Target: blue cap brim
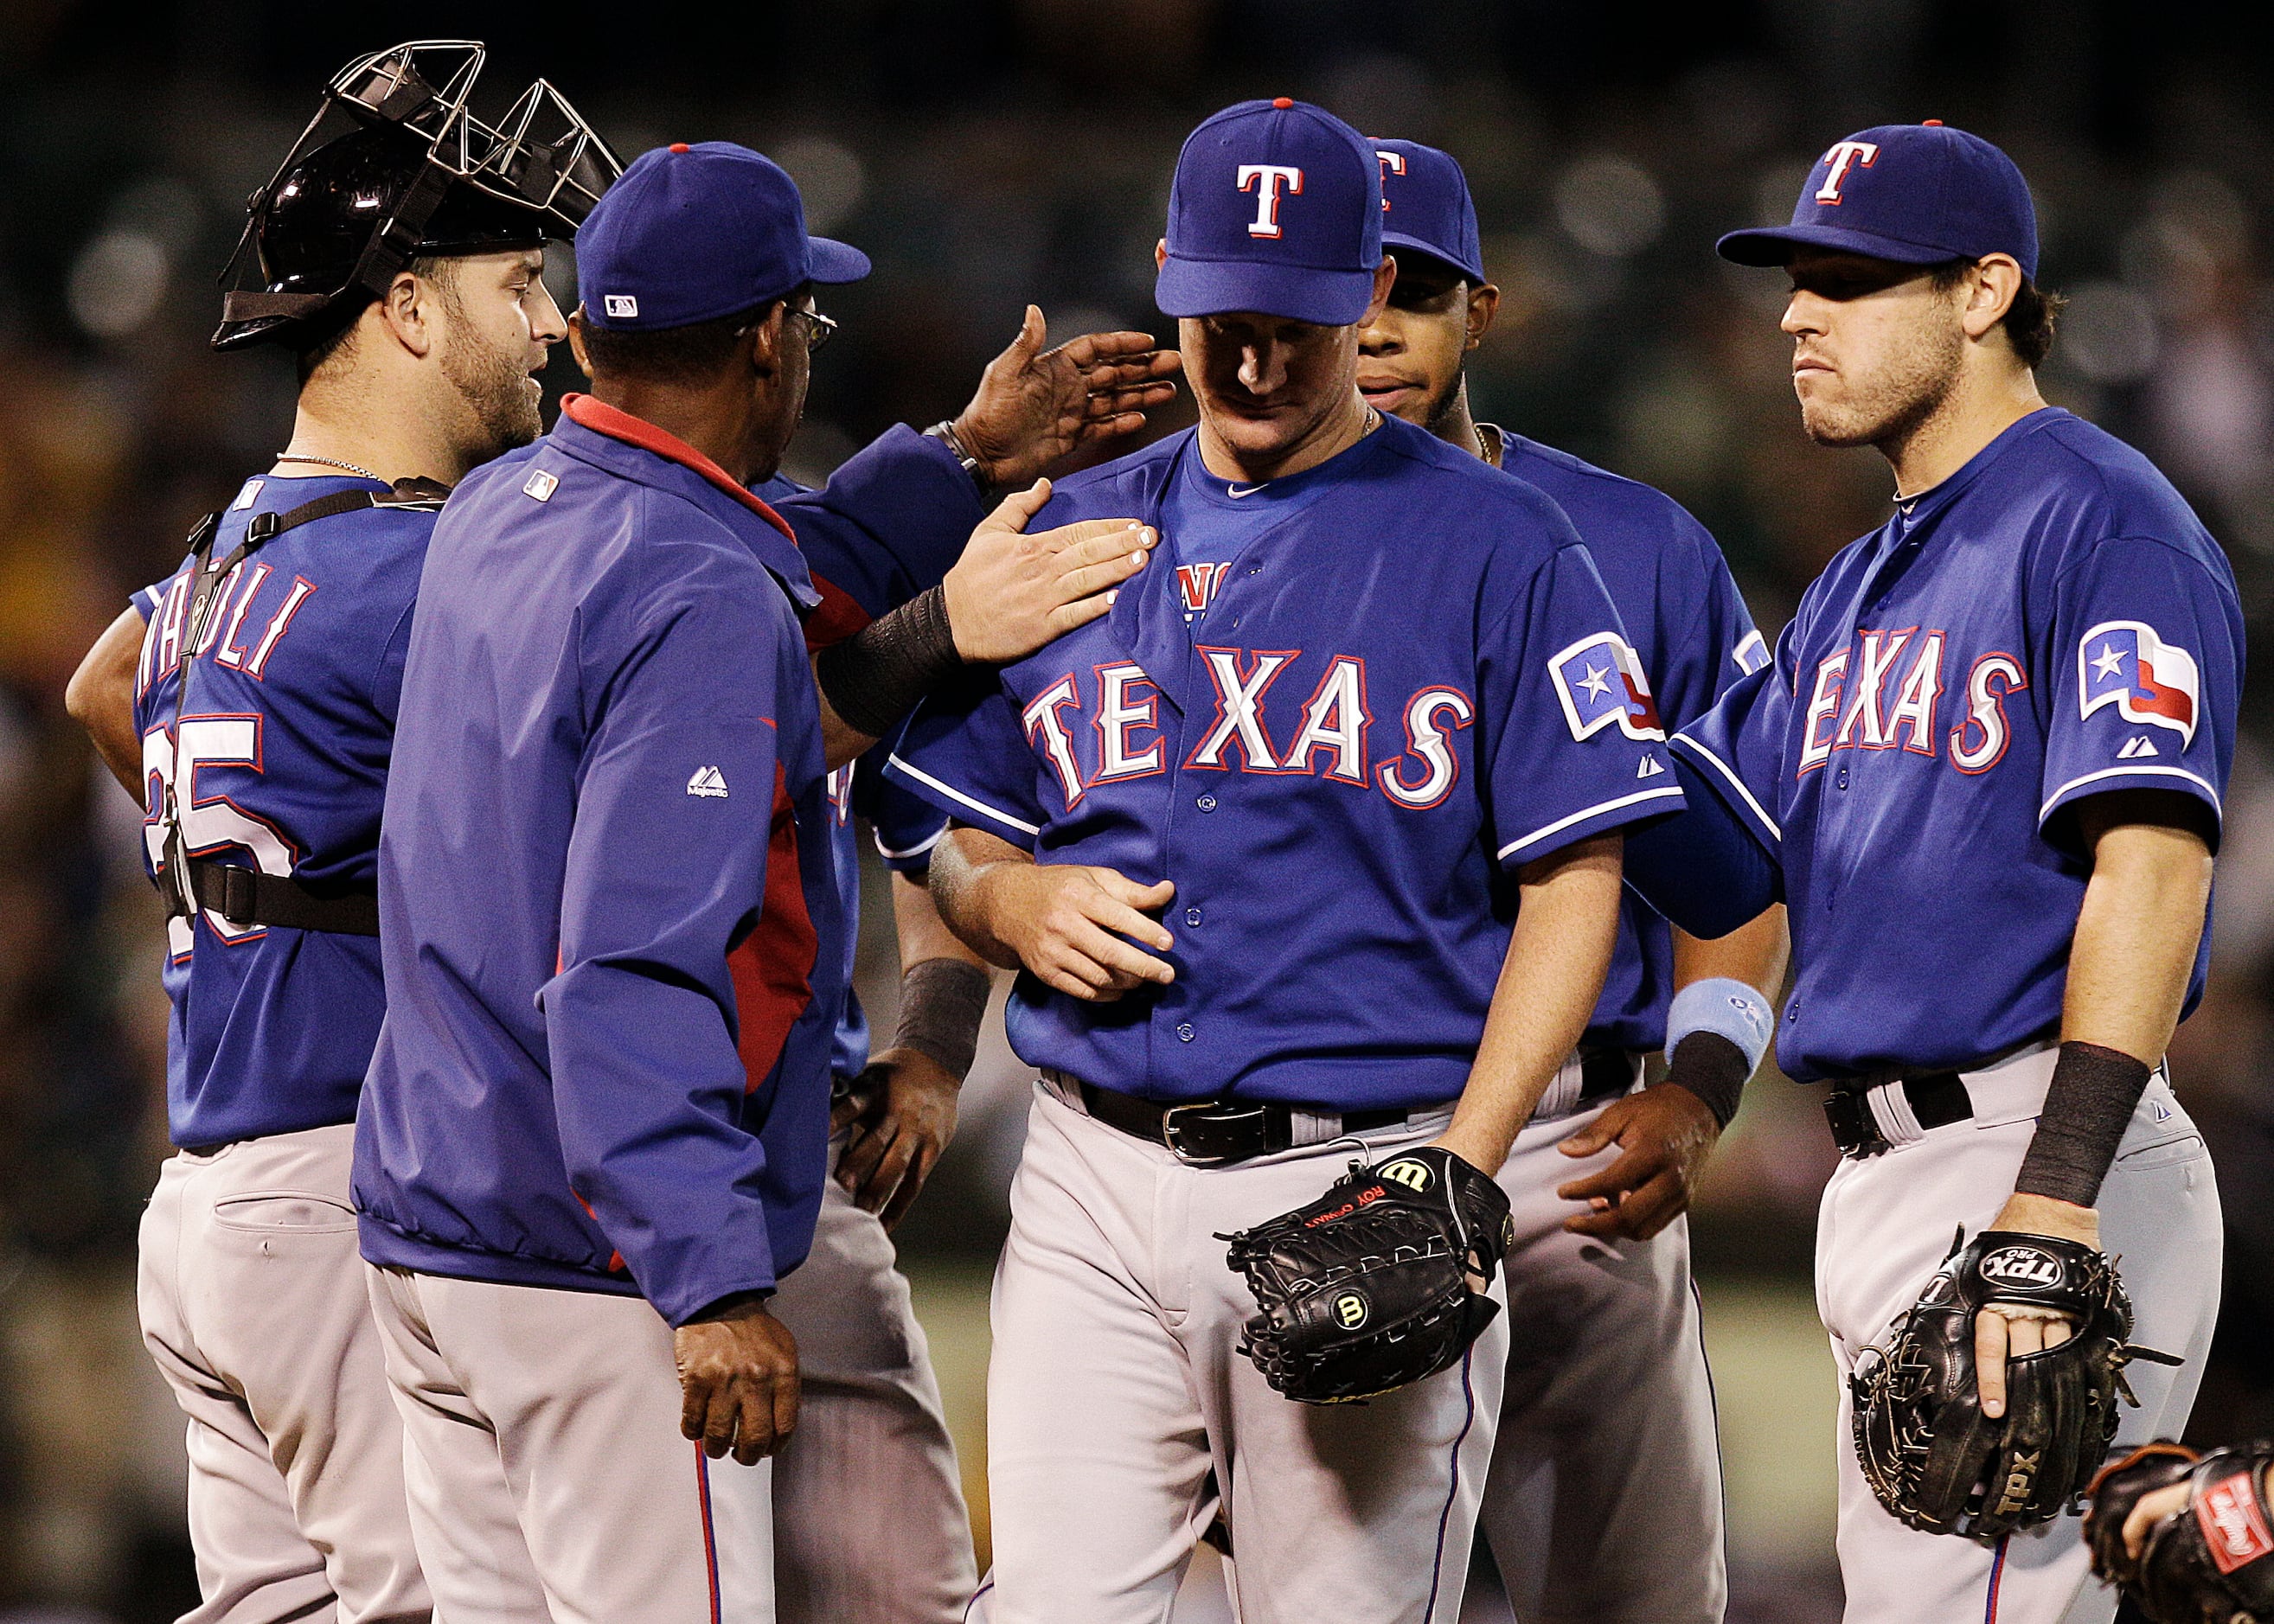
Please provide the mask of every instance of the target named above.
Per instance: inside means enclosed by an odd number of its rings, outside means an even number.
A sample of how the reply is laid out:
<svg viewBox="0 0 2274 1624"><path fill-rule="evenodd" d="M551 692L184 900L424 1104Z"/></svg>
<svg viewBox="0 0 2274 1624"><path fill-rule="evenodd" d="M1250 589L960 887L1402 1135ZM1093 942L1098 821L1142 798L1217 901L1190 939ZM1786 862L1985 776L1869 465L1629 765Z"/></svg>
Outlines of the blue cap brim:
<svg viewBox="0 0 2274 1624"><path fill-rule="evenodd" d="M1323 270L1288 265L1180 259L1171 252L1156 278L1156 303L1163 313L1174 317L1195 317L1246 311L1324 326L1349 326L1359 321L1372 303L1374 273L1369 270Z"/></svg>
<svg viewBox="0 0 2274 1624"><path fill-rule="evenodd" d="M1384 251L1394 254L1397 248L1408 248L1439 260L1458 271L1472 282L1481 284L1487 280L1480 264L1466 264L1458 254L1442 246L1415 237L1385 231L1382 237Z"/></svg>
<svg viewBox="0 0 2274 1624"><path fill-rule="evenodd" d="M871 273L871 261L863 252L846 244L832 239L811 237L809 240L809 276L813 282L826 284L850 283L865 278Z"/></svg>
<svg viewBox="0 0 2274 1624"><path fill-rule="evenodd" d="M1789 263L1794 247L1806 245L1846 252L1901 264L1937 264L1969 256L1946 246L1923 244L1848 228L1813 224L1739 230L1724 235L1716 242L1716 252L1725 259L1743 266L1781 267Z"/></svg>

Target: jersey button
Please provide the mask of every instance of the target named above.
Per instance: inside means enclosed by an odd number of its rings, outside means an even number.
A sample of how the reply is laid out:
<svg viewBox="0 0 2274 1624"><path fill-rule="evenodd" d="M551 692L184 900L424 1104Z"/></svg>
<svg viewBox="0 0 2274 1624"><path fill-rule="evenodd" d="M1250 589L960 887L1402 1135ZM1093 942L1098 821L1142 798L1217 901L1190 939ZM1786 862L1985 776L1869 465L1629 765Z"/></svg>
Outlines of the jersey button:
<svg viewBox="0 0 2274 1624"><path fill-rule="evenodd" d="M1843 765L1840 770L1837 776L1837 785L1840 789L1844 790L1849 787L1849 779L1848 768Z"/></svg>
<svg viewBox="0 0 2274 1624"><path fill-rule="evenodd" d="M1184 914L1184 921L1188 926L1197 928L1202 923L1202 911L1195 906L1187 908Z"/></svg>
<svg viewBox="0 0 2274 1624"><path fill-rule="evenodd" d="M1197 798L1196 806L1201 813L1212 813L1216 808L1218 800L1211 793L1205 793Z"/></svg>
<svg viewBox="0 0 2274 1624"><path fill-rule="evenodd" d="M1195 1035L1195 1028L1189 1023L1184 1023L1178 1026L1176 1032L1178 1040L1185 1042L1193 1041Z"/></svg>

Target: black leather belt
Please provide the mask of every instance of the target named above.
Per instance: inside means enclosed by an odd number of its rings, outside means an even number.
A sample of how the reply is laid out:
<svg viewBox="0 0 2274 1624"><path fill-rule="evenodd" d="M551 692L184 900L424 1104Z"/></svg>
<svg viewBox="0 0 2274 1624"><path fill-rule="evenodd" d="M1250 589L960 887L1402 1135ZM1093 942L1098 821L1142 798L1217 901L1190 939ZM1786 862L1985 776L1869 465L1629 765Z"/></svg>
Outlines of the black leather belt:
<svg viewBox="0 0 2274 1624"><path fill-rule="evenodd" d="M1295 1117L1299 1115L1327 1122L1330 1130L1314 1142L1404 1124L1418 1113L1397 1109L1336 1113L1276 1102L1220 1099L1178 1102L1156 1101L1103 1088L1058 1074L1059 1082L1074 1086L1089 1116L1130 1136L1164 1147L1183 1162L1199 1166L1225 1166L1295 1147ZM1608 1049L1582 1053L1582 1105L1625 1094L1635 1082L1634 1057L1623 1050Z"/></svg>
<svg viewBox="0 0 2274 1624"><path fill-rule="evenodd" d="M1182 1162L1199 1166L1224 1166L1294 1147L1294 1118L1299 1114L1322 1118L1332 1125L1325 1139L1405 1124L1413 1114L1402 1109L1341 1113L1313 1112L1286 1103L1218 1099L1183 1102L1159 1102L1081 1083L1077 1086L1085 1109L1094 1119L1133 1137L1163 1146Z"/></svg>
<svg viewBox="0 0 2274 1624"><path fill-rule="evenodd" d="M1872 1114L1868 1097L1872 1088L1854 1088L1835 1084L1824 1102L1834 1141L1843 1156L1859 1160L1877 1155L1892 1148ZM1945 1071L1901 1078L1899 1083L1921 1128L1932 1129L1969 1119L1974 1114L1972 1102L1959 1071Z"/></svg>

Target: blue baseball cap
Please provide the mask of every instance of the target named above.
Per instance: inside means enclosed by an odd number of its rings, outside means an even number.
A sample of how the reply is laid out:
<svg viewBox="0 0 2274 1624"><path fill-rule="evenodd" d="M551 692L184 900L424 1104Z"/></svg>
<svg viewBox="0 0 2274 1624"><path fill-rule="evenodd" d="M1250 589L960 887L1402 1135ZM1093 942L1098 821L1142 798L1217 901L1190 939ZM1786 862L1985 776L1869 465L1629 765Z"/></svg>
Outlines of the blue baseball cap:
<svg viewBox="0 0 2274 1624"><path fill-rule="evenodd" d="M1376 150L1385 204L1382 243L1392 253L1402 247L1426 253L1458 269L1472 283L1485 283L1478 218L1464 172L1449 153L1408 139L1374 139L1371 144Z"/></svg>
<svg viewBox="0 0 2274 1624"><path fill-rule="evenodd" d="M587 322L608 331L648 331L689 326L766 304L807 282L845 283L868 276L871 265L866 255L845 244L807 235L801 194L788 173L759 154L732 142L672 145L641 154L606 192L579 229L576 244L579 296Z"/></svg>
<svg viewBox="0 0 2274 1624"><path fill-rule="evenodd" d="M1795 245L1816 245L1906 264L1931 264L2007 252L2034 279L2039 253L2036 218L2027 184L2013 161L1995 145L1968 132L1931 120L1922 124L1878 126L1836 142L1811 170L1788 226L1733 231L1718 241L1717 252L1734 263L1775 267L1789 261Z"/></svg>
<svg viewBox="0 0 2274 1624"><path fill-rule="evenodd" d="M1187 138L1178 157L1170 201L1165 260L1156 281L1156 304L1164 314L1179 318L1248 310L1328 327L1357 323L1372 301L1374 277L1382 260L1381 166L1373 148L1353 128L1318 107L1281 97L1242 102L1210 117Z"/></svg>

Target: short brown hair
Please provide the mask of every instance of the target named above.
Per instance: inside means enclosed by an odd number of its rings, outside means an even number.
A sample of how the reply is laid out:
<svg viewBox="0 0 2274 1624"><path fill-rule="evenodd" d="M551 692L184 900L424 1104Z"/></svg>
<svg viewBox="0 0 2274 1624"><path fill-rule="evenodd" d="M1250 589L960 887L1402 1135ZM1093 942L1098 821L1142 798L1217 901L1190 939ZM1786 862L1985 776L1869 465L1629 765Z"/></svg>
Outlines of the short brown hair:
<svg viewBox="0 0 2274 1624"><path fill-rule="evenodd" d="M775 305L793 304L805 291L803 285L787 295L723 317L675 327L644 330L606 330L587 319L583 328L585 350L594 371L645 383L698 387L713 381L731 361L743 335L765 320Z"/></svg>
<svg viewBox="0 0 2274 1624"><path fill-rule="evenodd" d="M2052 347L2060 314L2067 301L2065 295L2041 289L2026 273L2001 322L2014 351L2024 365L2033 370L2042 365ZM1931 285L1938 293L1952 290L1978 261L1959 258L1933 267Z"/></svg>

